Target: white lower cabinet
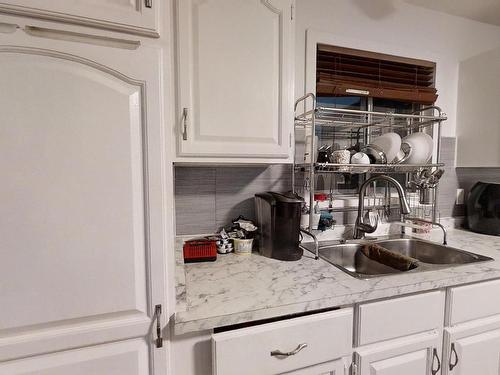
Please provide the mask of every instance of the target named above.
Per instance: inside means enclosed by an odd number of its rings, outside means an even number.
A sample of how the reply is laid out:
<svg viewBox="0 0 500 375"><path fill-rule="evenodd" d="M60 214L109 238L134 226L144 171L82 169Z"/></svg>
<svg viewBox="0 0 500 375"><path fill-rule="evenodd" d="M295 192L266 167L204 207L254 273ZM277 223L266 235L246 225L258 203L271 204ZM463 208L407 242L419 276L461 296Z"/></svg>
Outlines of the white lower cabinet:
<svg viewBox="0 0 500 375"><path fill-rule="evenodd" d="M500 374L500 315L491 317L470 322L445 329L445 341L446 353L445 374L456 375L496 375Z"/></svg>
<svg viewBox="0 0 500 375"><path fill-rule="evenodd" d="M212 335L213 351L213 375L252 375L293 374L298 375L343 374L345 369L343 358L352 356L352 333L353 311L350 307L332 312L322 313L220 333Z"/></svg>
<svg viewBox="0 0 500 375"><path fill-rule="evenodd" d="M358 346L354 353L355 371L358 375L440 375L441 365L442 334L445 309L445 294L443 290L430 292L360 304L357 308L358 314L355 336Z"/></svg>
<svg viewBox="0 0 500 375"><path fill-rule="evenodd" d="M358 348L355 352L355 359L358 375L433 375L440 374L441 366L441 361L440 357L442 336L440 331L435 330L433 331L424 333Z"/></svg>
<svg viewBox="0 0 500 375"><path fill-rule="evenodd" d="M11 375L17 374L48 375L64 375L68 374L77 375L99 374L114 375L141 375L148 374L150 368L149 363L148 342L140 340L128 340L120 342L94 346L86 348L71 350L0 363L0 374Z"/></svg>
<svg viewBox="0 0 500 375"><path fill-rule="evenodd" d="M451 288L449 294L449 304L448 325L445 329L444 340L444 354L443 375L500 375L500 304L497 299L500 292L500 280L485 282Z"/></svg>
<svg viewBox="0 0 500 375"><path fill-rule="evenodd" d="M364 303L355 306L356 312L354 321L353 309L348 308L272 323L212 335L213 375L245 374L260 375L270 374L327 375L500 375L500 304L496 301L500 290L500 281L492 281L449 288L448 294L441 290ZM278 350L286 354L281 356L272 355ZM354 336L354 349L351 343Z"/></svg>
<svg viewBox="0 0 500 375"><path fill-rule="evenodd" d="M349 369L351 360L351 357L347 357L343 360L338 360L308 367L293 371L280 374L281 375L344 375L348 374Z"/></svg>

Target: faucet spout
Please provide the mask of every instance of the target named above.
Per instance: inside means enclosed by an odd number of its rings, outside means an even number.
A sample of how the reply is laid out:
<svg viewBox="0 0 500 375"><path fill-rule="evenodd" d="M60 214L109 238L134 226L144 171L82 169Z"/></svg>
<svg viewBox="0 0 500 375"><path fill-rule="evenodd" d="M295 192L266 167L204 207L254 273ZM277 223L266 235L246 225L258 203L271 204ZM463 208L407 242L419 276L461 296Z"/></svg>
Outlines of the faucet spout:
<svg viewBox="0 0 500 375"><path fill-rule="evenodd" d="M367 187L374 181L385 181L391 183L396 189L398 193L400 205L400 208L402 216L406 215L410 213L410 208L406 196L404 189L398 181L391 177L386 175L377 175L379 176L374 176L365 181L361 186L359 192L358 215L354 229L354 239L361 239L364 235L364 233L371 233L376 230L376 226L374 227L368 224L363 222L364 203L365 199L366 191Z"/></svg>

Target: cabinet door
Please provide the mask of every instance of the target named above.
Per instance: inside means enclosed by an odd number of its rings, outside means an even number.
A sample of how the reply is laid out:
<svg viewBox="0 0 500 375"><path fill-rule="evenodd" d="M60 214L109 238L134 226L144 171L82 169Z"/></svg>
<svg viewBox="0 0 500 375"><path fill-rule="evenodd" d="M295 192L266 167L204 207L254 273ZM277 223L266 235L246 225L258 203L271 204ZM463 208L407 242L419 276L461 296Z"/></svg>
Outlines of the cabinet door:
<svg viewBox="0 0 500 375"><path fill-rule="evenodd" d="M85 375L94 374L117 375L141 375L149 373L148 352L148 344L143 340L128 340L120 342L93 346L74 350L70 350L26 358L0 363L0 374L11 375L15 374L32 375Z"/></svg>
<svg viewBox="0 0 500 375"><path fill-rule="evenodd" d="M347 363L348 359L347 358L344 360L340 359L336 361L328 362L289 372L283 373L280 375L346 375L348 372L348 367Z"/></svg>
<svg viewBox="0 0 500 375"><path fill-rule="evenodd" d="M500 372L500 316L480 320L445 329L446 339L446 354L447 362L445 366L449 375L498 375Z"/></svg>
<svg viewBox="0 0 500 375"><path fill-rule="evenodd" d="M440 374L441 360L440 355L441 341L441 335L436 331L426 333L407 337L390 341L374 344L357 349L355 354L356 358L356 365L360 375L433 375Z"/></svg>
<svg viewBox="0 0 500 375"><path fill-rule="evenodd" d="M0 169L3 181L0 187L0 276L0 361L125 340L142 340L121 355L132 361L151 356L151 364L140 367L158 375L166 360L152 361L156 357L165 357L164 349L158 349L153 345L156 331L150 328L156 322L155 305L164 305L164 244L166 240L162 189L162 154L164 146L160 124L160 88L158 84L160 50L142 47L137 51L34 38L19 30L11 35L0 34L0 111L2 118L0 125ZM65 361L78 360L78 355L67 355ZM103 370L88 373L109 373Z"/></svg>
<svg viewBox="0 0 500 375"><path fill-rule="evenodd" d="M160 0L80 0L76 1L58 0L0 0L0 12L75 24L149 36L157 37L160 11L159 6Z"/></svg>
<svg viewBox="0 0 500 375"><path fill-rule="evenodd" d="M197 156L226 158L288 158L292 140L290 130L293 123L293 39L292 0L177 0L178 38L179 105L177 119L178 152L180 156Z"/></svg>

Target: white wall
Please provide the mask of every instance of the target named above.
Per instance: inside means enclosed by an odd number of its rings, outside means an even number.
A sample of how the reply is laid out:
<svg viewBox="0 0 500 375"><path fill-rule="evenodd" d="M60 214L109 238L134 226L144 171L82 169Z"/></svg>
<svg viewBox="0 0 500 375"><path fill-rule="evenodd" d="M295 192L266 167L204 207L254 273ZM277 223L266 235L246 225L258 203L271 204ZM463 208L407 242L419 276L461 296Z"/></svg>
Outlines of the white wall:
<svg viewBox="0 0 500 375"><path fill-rule="evenodd" d="M459 62L486 51L500 46L500 27L480 23L410 5L398 0L296 0L296 71L295 96L298 97L306 91L305 67L306 53L306 29L316 30L315 34L327 39L336 45L435 61L437 65L436 76L436 84L439 96L437 103L448 114L449 120L443 125L443 136L456 136L457 95Z"/></svg>
<svg viewBox="0 0 500 375"><path fill-rule="evenodd" d="M457 121L457 148L456 165L462 167L500 167L500 149L497 144L500 137L500 107L499 103L500 93L500 48L480 54L461 62L460 69Z"/></svg>

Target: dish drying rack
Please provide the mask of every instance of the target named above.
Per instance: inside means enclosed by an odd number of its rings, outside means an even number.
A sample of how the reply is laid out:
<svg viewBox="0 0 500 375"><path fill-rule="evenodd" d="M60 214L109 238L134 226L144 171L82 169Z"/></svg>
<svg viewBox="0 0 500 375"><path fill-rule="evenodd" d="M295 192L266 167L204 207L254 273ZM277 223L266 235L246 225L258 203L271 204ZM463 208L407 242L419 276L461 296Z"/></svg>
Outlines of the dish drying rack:
<svg viewBox="0 0 500 375"><path fill-rule="evenodd" d="M444 166L440 161L441 139L441 126L443 121L448 120L446 115L438 106L432 106L421 108L411 113L380 112L376 111L339 108L317 105L315 94L309 93L296 100L295 107L294 139L295 139L293 172L292 177L292 188L295 193L297 188L296 182L298 173L304 173L304 177L309 179L309 231L313 220L313 210L316 176L320 174L357 174L365 176L369 174L406 174L405 187L412 212L412 216L421 217L423 212L426 212L425 216L429 216L429 210L432 221L437 221L437 204L438 186L434 187L434 197L432 203L423 205L419 203L418 191L408 192L410 179L413 175L426 169L432 171ZM425 130L431 127L436 139L436 146L433 163L423 164L353 164L319 163L314 159L319 145L315 141L316 129L329 129L337 135L344 135L349 139L355 131L359 135L360 130L368 134L373 128L382 133L385 129L392 130L399 129L407 134ZM311 135L310 149L305 151L309 151L310 162L297 162L297 132L300 128L304 129L306 134ZM309 98L312 103L312 109L297 114L297 108L302 104L305 109ZM353 207L327 209L331 212L345 212L352 211ZM364 142L368 144L369 138L365 137ZM389 198L389 208L392 202Z"/></svg>

